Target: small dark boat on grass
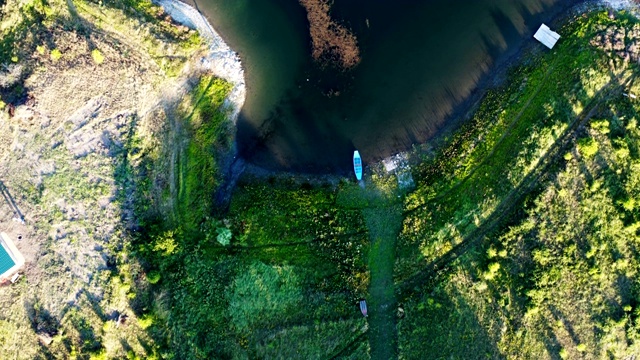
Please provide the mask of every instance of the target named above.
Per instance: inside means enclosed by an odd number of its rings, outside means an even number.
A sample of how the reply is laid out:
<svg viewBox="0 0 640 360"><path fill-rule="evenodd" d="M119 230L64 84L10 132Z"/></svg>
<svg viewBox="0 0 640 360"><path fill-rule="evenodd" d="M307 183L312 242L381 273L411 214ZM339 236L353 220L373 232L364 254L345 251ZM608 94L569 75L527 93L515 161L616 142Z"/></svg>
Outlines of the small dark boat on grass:
<svg viewBox="0 0 640 360"><path fill-rule="evenodd" d="M359 304L361 312L362 312L363 316L367 317L367 305L365 300L363 299L364 300L360 300Z"/></svg>

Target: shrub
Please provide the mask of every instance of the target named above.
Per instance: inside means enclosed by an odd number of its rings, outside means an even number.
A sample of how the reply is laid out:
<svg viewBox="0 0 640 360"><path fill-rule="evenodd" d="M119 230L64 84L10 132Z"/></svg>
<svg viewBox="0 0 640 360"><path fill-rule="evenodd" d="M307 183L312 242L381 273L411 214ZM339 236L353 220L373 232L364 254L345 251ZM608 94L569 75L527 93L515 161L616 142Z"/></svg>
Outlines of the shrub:
<svg viewBox="0 0 640 360"><path fill-rule="evenodd" d="M168 256L172 255L177 252L178 244L175 237L179 234L175 231L170 230L165 232L162 234L155 237L154 242L153 250L163 256Z"/></svg>
<svg viewBox="0 0 640 360"><path fill-rule="evenodd" d="M62 57L62 53L57 49L53 49L50 54L51 60L56 61L57 61Z"/></svg>
<svg viewBox="0 0 640 360"><path fill-rule="evenodd" d="M230 245L229 244L232 237L232 233L231 230L225 227L222 227L217 229L217 241L224 246Z"/></svg>
<svg viewBox="0 0 640 360"><path fill-rule="evenodd" d="M103 54L97 49L93 49L95 50L92 50L91 55L93 59L96 64L101 64L104 62L104 58Z"/></svg>
<svg viewBox="0 0 640 360"><path fill-rule="evenodd" d="M483 277L487 280L493 280L496 276L500 268L500 264L496 262L492 263L488 266L488 271L484 273Z"/></svg>
<svg viewBox="0 0 640 360"><path fill-rule="evenodd" d="M605 120L595 120L591 122L591 128L597 131L602 134L606 134L605 135L610 133L610 125L609 121Z"/></svg>
<svg viewBox="0 0 640 360"><path fill-rule="evenodd" d="M159 272L155 271L152 271L147 274L147 281L151 284L156 284L160 281L161 277L161 275Z"/></svg>
<svg viewBox="0 0 640 360"><path fill-rule="evenodd" d="M140 318L138 318L138 325L143 329L147 329L153 325L154 321L155 320L153 315L149 314L145 314Z"/></svg>
<svg viewBox="0 0 640 360"><path fill-rule="evenodd" d="M634 198L630 198L628 199L622 203L624 209L628 211L633 211L635 207L635 200Z"/></svg>
<svg viewBox="0 0 640 360"><path fill-rule="evenodd" d="M201 224L200 229L205 235L205 240L208 242L212 240L214 236L217 241L222 245L225 246L229 245L233 235L230 229L226 227L224 222L207 216L205 217L205 221Z"/></svg>
<svg viewBox="0 0 640 360"><path fill-rule="evenodd" d="M562 348L559 352L559 355L561 359L564 359L568 358L568 351L567 353L566 349Z"/></svg>
<svg viewBox="0 0 640 360"><path fill-rule="evenodd" d="M91 353L89 359L92 360L104 360L108 359L106 353L107 352L103 349L100 350L93 353Z"/></svg>
<svg viewBox="0 0 640 360"><path fill-rule="evenodd" d="M592 157L597 153L598 149L598 144L593 138L589 137L587 138L583 138L578 141L578 150L581 154L587 158L591 158Z"/></svg>

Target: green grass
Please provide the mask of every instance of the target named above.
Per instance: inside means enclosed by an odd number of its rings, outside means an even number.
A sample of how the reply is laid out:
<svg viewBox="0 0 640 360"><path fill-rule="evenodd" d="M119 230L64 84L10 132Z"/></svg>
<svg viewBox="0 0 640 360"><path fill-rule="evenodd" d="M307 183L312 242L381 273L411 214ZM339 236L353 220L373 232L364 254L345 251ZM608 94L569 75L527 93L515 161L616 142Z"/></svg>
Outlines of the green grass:
<svg viewBox="0 0 640 360"><path fill-rule="evenodd" d="M316 359L324 358L329 354L333 353L341 348L344 344L345 338L349 338L347 334L357 333L364 325L364 319L355 319L346 321L326 322L301 326L296 326L282 330L263 344L259 344L255 349L255 353L258 358L265 359L295 358ZM298 338L300 341L293 340Z"/></svg>
<svg viewBox="0 0 640 360"><path fill-rule="evenodd" d="M139 251L153 274L163 274L155 284L152 331L170 334L163 350L193 358L240 357L276 358L296 354L338 354L358 358L395 356L395 336L400 356L446 358L508 357L555 358L613 354L619 358L635 344L635 302L627 300L636 295L634 249L620 239L631 236L639 193L631 184L640 184L632 163L621 167L613 160L606 171L619 177L619 182L598 182L592 168L605 169L602 156L631 159L639 154L636 141L622 141L633 134L634 115L615 115L602 109L622 107L620 102L608 103L613 78L627 79L631 72L610 68L607 56L587 44L599 25L612 22L600 12L563 27L563 42L552 54L536 54L522 67L512 70L506 87L489 92L471 121L432 159L418 165L413 174L419 188L405 198L404 210L392 207L397 198L394 182L384 178L372 179L377 187L365 190L343 183L336 189L301 186L291 183L242 182L235 191L228 213L219 218L212 216L211 190L218 185L214 152L227 144L225 128L215 126L221 91L211 79L202 81L189 98L185 136L188 140L178 158L177 222L166 221L158 227L181 224L174 234L159 232L144 241ZM426 283L406 293L402 282L465 241L476 240ZM370 296L371 312L384 304L392 307L370 316L368 331L354 303L362 296ZM574 193L572 203L555 204L546 193L552 188L560 194ZM401 298L406 314L395 330L395 297ZM593 264L605 242L616 244L611 256ZM588 114L599 118L586 131L576 125ZM581 187L562 181L589 175L594 178ZM604 277L592 268L620 269L617 276ZM216 240L221 229L233 236L225 246ZM395 255L395 237L401 218L405 219ZM604 187L616 196L608 200L601 197ZM583 241L594 241L593 249L582 249ZM616 280L631 290L616 290ZM586 306L581 299L594 297ZM607 234L604 224L614 224ZM585 230L590 236L577 236Z"/></svg>
<svg viewBox="0 0 640 360"><path fill-rule="evenodd" d="M237 276L227 293L229 304L228 310L232 325L238 332L250 333L253 328L268 326L270 322L277 318L281 321L292 316L301 311L305 311L304 300L299 278L296 269L290 266L269 266L259 261L251 264ZM264 294L270 294L266 298Z"/></svg>
<svg viewBox="0 0 640 360"><path fill-rule="evenodd" d="M338 234L363 232L365 228L363 220L359 212L346 209L337 202L337 192L323 189L296 190L288 188L258 184L254 185L240 186L235 194L231 205L230 216L239 244L251 246L319 239L327 239Z"/></svg>
<svg viewBox="0 0 640 360"><path fill-rule="evenodd" d="M638 351L638 327L636 305L638 294L638 212L634 206L640 190L637 173L639 134L636 123L640 108L617 93L599 97L595 94L612 76L607 70L608 57L600 51L589 50L590 35L606 26L634 26L626 16L612 22L599 12L568 27L573 31L562 46L546 57L552 65L551 72L543 76L537 69L526 71L527 84L553 80L552 88L542 88L531 100L534 108L523 108L516 102L497 102L485 109L498 109L494 113L521 113L522 125L514 124L509 136L514 139L495 142L493 150L469 150L468 155L432 161L430 167L441 164L446 171L452 170L454 175L442 179L442 189L434 192L424 182L417 193L427 209L409 213L409 221L432 230L407 234L404 241L421 241L422 249L436 249L419 255L433 260L448 249L436 247L445 242L454 245L477 227L485 227L482 208L470 205L481 203L472 191L491 197L496 204L532 170L544 151L524 151L530 138L541 149L550 147L544 138L562 137L554 134L553 126L569 124L581 108L587 109L593 98L602 103L592 113L594 119L584 128L577 128L568 139L568 145L556 152L533 187L527 186L515 205L499 209L512 209L455 259L432 281L424 284L406 300L407 317L398 325L401 354L409 358L427 353L436 358L510 358L563 359L622 358ZM455 170L455 164L462 163L476 152L492 156L473 160L470 170ZM614 57L612 61L623 78L638 72L636 67L627 68ZM465 225L463 218L474 212L478 219L473 225ZM580 75L563 82L558 80L568 74ZM438 187L436 169L430 177ZM498 96L506 99L508 92Z"/></svg>
<svg viewBox="0 0 640 360"><path fill-rule="evenodd" d="M479 318L478 313L484 315L491 310L498 312L499 305L494 303L487 303L486 299L478 296L479 290L473 287L469 288L469 281L461 274L454 274L446 279L442 284L433 289L418 302L410 302L405 304L406 315L399 325L399 341L400 353L406 358L419 358L425 354L429 354L429 358L436 359L500 358L501 354L496 347L494 338L496 327L500 325L498 321L494 321L493 327L487 326L486 319Z"/></svg>
<svg viewBox="0 0 640 360"><path fill-rule="evenodd" d="M489 357L526 358L577 358L623 357L638 350L636 299L638 295L638 271L640 264L637 250L640 242L637 210L625 208L622 199L633 198L638 191L637 184L630 183L638 157L616 156L616 148L639 144L638 132L632 127L615 137L605 135L592 127L589 131L599 145L598 153L588 157L579 155L566 161L556 175L531 202L521 219L487 239L486 252L471 252L459 261L450 275L443 278L437 287L426 295L411 300L407 306L413 314L402 323L400 335L406 355L427 351L456 358L467 358L482 343ZM608 104L613 118L636 117L640 108L629 109L619 112L619 104L615 101ZM414 340L420 333L439 334L423 345ZM578 154L581 141L577 142L570 152Z"/></svg>
<svg viewBox="0 0 640 360"><path fill-rule="evenodd" d="M401 208L398 204L388 203L384 207L364 209L363 214L366 220L370 235L371 245L369 252L369 262L370 280L367 299L371 312L369 316L369 341L372 359L387 359L394 358L397 352L397 337L396 320L397 302L394 289L393 272L395 257L396 240L402 224Z"/></svg>
<svg viewBox="0 0 640 360"><path fill-rule="evenodd" d="M528 60L529 64L512 71L508 84L505 88L489 92L472 119L433 159L418 166L414 174L419 189L409 196L406 204L407 216L403 233L400 240L400 260L398 264L398 277L403 278L452 249L480 226L498 207L504 199L522 186L525 178L534 172L549 150L572 130L571 126L580 119L583 110L592 103L601 89L612 80L613 74L607 63L607 58L588 44L599 23L611 21L599 13L585 19L580 19L565 26L561 32L568 34L558 48L546 56L536 56Z"/></svg>
<svg viewBox="0 0 640 360"><path fill-rule="evenodd" d="M228 120L228 109L222 105L231 88L231 84L221 79L210 76L204 76L192 92L181 112L188 142L179 159L179 174L176 213L180 222L191 228L195 228L207 216L212 209L213 194L220 184L221 176L217 160L221 156L225 155L231 144L233 124Z"/></svg>
<svg viewBox="0 0 640 360"><path fill-rule="evenodd" d="M165 350L182 356L211 358L253 356L260 353L269 358L293 351L309 354L319 354L343 348L350 338L345 334L360 334L363 325L355 301L364 290L366 277L364 252L367 238L360 213L335 205L336 190L325 188L298 188L285 184L270 186L249 183L240 185L225 218L218 219L208 216L201 227L190 227L185 220L178 231L170 230L141 238L138 253L149 265L149 274L163 274L155 286L156 293L171 292L172 297L150 303L157 315L156 332L166 331L172 337ZM232 236L230 244L225 246L216 241L219 228L230 230ZM309 336L313 341L301 342L288 334ZM198 112L197 107L188 123L197 126ZM197 206L191 210L207 209L195 200ZM172 224L164 221L155 231ZM196 131L194 136L191 141L199 139Z"/></svg>

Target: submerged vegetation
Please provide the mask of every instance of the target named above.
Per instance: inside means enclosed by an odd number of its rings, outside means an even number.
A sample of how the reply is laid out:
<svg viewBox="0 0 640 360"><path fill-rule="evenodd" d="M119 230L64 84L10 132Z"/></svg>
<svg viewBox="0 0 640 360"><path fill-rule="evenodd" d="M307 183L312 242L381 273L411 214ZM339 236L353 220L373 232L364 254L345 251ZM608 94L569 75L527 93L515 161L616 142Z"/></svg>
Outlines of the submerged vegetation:
<svg viewBox="0 0 640 360"><path fill-rule="evenodd" d="M344 26L336 22L331 16L330 12L332 3L327 0L299 0L301 5L306 9L309 26L309 31L312 42L312 55L314 59L324 65L332 65L340 68L349 69L355 67L360 61L360 50L358 46L357 39L353 33Z"/></svg>
<svg viewBox="0 0 640 360"><path fill-rule="evenodd" d="M599 10L571 20L559 31L564 35L552 52L533 52L521 66L512 69L504 86L488 92L471 118L436 152L413 167L414 190L398 189L393 175L375 169L366 176L364 188L343 180L321 186L280 175L265 179L242 177L225 209L215 203L215 192L226 179L221 164L232 154L234 131L226 99L232 86L204 71L181 75L187 59L203 50L196 35L166 19L161 9L146 1L122 0L107 4L76 0L68 2L10 2L2 9L3 37L0 41L2 126L0 176L28 217L24 228L2 219L1 226L26 235L21 245L32 264L17 283L0 289L0 358L165 359L262 358L525 358L546 359L625 358L639 353L638 287L640 208L640 148L637 49L640 33L638 19L620 12L614 20ZM122 64L144 66L146 77L133 79L150 87L129 94L119 87ZM81 85L90 90L82 94L67 93L64 106L50 98L61 94L70 72L95 74ZM357 305L362 298L369 303L369 317L363 317ZM66 79L51 86L38 86L47 79ZM107 82L108 88L91 88L94 81ZM137 103L153 92L155 101Z"/></svg>

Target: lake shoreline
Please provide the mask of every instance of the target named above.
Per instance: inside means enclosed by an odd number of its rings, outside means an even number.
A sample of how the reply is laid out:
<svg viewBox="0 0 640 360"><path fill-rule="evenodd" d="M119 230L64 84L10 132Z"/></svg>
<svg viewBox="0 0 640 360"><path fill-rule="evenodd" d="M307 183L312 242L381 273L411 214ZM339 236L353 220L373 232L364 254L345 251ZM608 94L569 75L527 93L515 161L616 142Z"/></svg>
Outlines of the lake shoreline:
<svg viewBox="0 0 640 360"><path fill-rule="evenodd" d="M535 54L544 50L531 40L524 43L509 56L495 64L492 70L485 74L479 84L463 102L457 105L452 113L443 123L444 124L429 141L419 144L413 144L412 149L397 153L389 157L364 165L369 169L382 167L382 163L400 157L408 160L409 165L413 164L434 155L436 150L467 120L474 114L487 91L503 86L508 79L508 71L523 63L525 56ZM243 69L238 56L224 41L222 36L217 33L207 17L199 11L194 1L167 0L153 0L178 22L198 30L201 35L211 43L211 52L203 61L205 68L210 68L215 75L232 82L235 86L229 101L235 106L231 121L236 122L246 96L246 88ZM335 185L339 180L352 176L350 171L341 171L337 173L311 172L288 170L270 170L235 156L235 150L233 159L229 159L225 178L232 179L233 184L237 181L263 181L267 179L284 178L295 179L295 183L331 184ZM548 22L552 27L558 28L579 14L599 8L610 8L618 10L635 8L631 0L589 0L576 4L571 4ZM224 186L226 192L233 188L232 184L228 184L232 186Z"/></svg>
<svg viewBox="0 0 640 360"><path fill-rule="evenodd" d="M454 110L443 123L444 124L428 142L413 144L412 149L400 152L369 164L365 164L365 171L369 172L373 169L384 169L384 164L394 162L397 166L394 171L408 172L410 167L418 163L436 156L438 149L446 144L451 137L458 131L463 124L471 119L477 110L488 91L502 87L509 81L509 72L513 69L524 64L527 56L533 56L547 50L531 37L531 41L524 42L512 55L503 59L495 64L492 70L485 74L479 84L463 102L455 106ZM632 11L639 7L630 0L588 0L578 3L574 3L548 21L548 25L557 30L577 17L587 12L599 9L627 10Z"/></svg>
<svg viewBox="0 0 640 360"><path fill-rule="evenodd" d="M544 51L549 51L532 38L524 43L510 56L505 58L493 65L493 69L483 76L478 85L464 101L456 106L451 115L447 117L442 128L426 143L413 145L413 149L396 154L379 161L378 163L389 160L398 156L409 159L409 164L412 165L424 160L425 157L430 158L436 154L438 148L444 145L451 136L467 121L473 116L485 95L488 91L504 86L509 79L508 73L513 69L524 64L526 56L534 56ZM601 8L612 8L620 10L631 7L630 0L588 0L580 3L574 3L551 19L548 23L556 31L573 18L586 12ZM615 2L615 6L610 5Z"/></svg>
<svg viewBox="0 0 640 360"><path fill-rule="evenodd" d="M177 22L196 30L208 45L208 52L196 63L199 68L231 83L233 86L224 104L229 110L228 120L232 122L235 128L246 97L246 86L244 69L237 52L230 48L221 36L217 32L206 17L198 10L196 2L192 5L178 0L152 0L158 5ZM221 174L221 184L216 191L214 197L218 207L225 208L230 202L232 191L241 175L245 170L245 162L238 155L238 148L237 139L234 134L232 144L223 154L219 154L218 164Z"/></svg>

